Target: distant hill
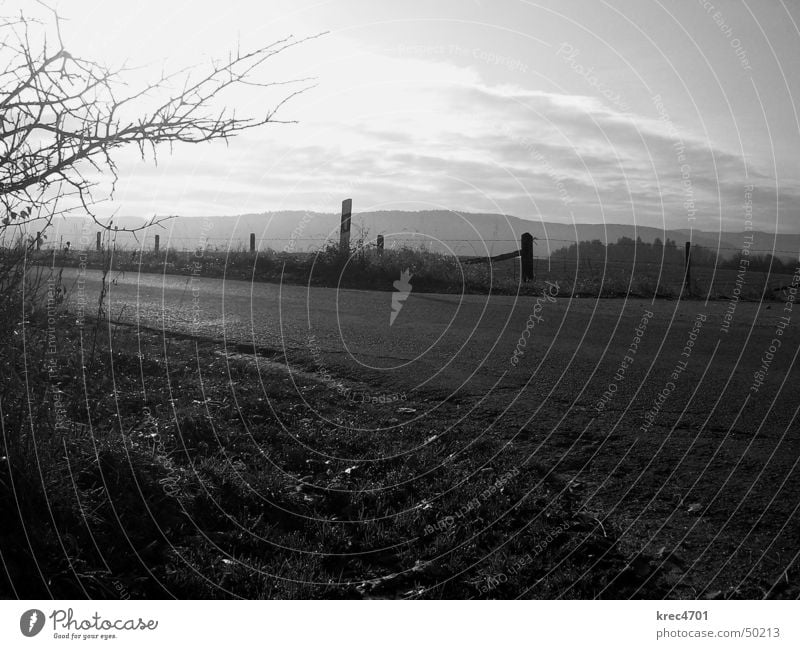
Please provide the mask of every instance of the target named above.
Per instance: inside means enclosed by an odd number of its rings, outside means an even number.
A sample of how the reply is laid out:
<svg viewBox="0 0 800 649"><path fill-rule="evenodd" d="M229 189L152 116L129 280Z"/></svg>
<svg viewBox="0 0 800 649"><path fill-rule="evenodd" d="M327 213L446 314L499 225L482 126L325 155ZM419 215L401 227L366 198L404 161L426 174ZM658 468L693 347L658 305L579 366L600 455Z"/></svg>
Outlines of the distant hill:
<svg viewBox="0 0 800 649"><path fill-rule="evenodd" d="M450 251L457 255L494 255L517 250L521 233L529 232L538 239L534 254L542 257L575 241L596 240L613 243L622 236L651 242L656 238L675 240L681 247L690 235L688 230L662 230L657 228L618 224L567 224L531 221L507 215L464 213L449 211L378 211L353 214L351 241L361 238L373 243L378 233L385 236L386 246L399 245L425 246L438 251ZM168 246L180 249L195 249L205 240L212 249L247 249L250 232L255 232L258 249L306 251L319 249L328 241L338 241L339 215L297 211L234 216L176 217L142 234L117 233L117 248L151 248L154 234L159 233L162 247ZM73 247L94 246L97 225L82 217L67 217L56 220L46 242L48 246L70 241ZM775 255L787 260L796 259L800 250L800 234L776 234L755 231L753 249L767 252L775 250ZM739 232L715 232L693 231L694 243L714 249L721 248L722 256L731 256L743 246L744 234ZM134 217L116 217L114 224L122 228L140 226L146 219Z"/></svg>

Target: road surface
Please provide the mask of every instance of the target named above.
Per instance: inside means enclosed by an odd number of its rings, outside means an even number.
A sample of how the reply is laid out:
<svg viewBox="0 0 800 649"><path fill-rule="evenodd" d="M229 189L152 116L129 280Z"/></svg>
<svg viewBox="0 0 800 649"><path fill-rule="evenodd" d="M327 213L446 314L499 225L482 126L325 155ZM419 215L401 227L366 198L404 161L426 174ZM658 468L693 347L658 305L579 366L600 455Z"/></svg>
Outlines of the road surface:
<svg viewBox="0 0 800 649"><path fill-rule="evenodd" d="M534 419L541 412L569 413L575 422L594 419L633 430L646 425L642 432L672 427L677 415L748 429L771 417L770 425L788 427L795 410L800 312L786 311L784 302L755 303L570 298L547 286L538 297L421 294L411 290L404 301L392 298L399 293L390 285L386 291L347 290L168 275L111 273L107 307L113 319L169 331L223 340L232 348L252 347L285 360L290 367L358 382L367 394L399 393L476 404L482 409ZM80 282L78 269L63 269L72 310L96 313L101 273L89 270ZM789 325L780 330L781 316L789 316ZM772 345L774 358L763 369Z"/></svg>

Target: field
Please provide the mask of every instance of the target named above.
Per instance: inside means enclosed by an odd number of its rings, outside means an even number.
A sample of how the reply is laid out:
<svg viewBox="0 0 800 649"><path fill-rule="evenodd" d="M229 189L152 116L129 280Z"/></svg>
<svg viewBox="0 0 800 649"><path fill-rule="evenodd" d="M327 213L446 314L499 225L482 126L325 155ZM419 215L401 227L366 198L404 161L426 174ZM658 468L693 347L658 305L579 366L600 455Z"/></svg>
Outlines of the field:
<svg viewBox="0 0 800 649"><path fill-rule="evenodd" d="M21 521L5 520L0 539L7 574L2 595L29 598L62 597L458 597L625 597L663 594L665 586L654 559L642 558L630 569L616 526L595 509L582 507L570 481L520 448L512 450L501 437L481 436L479 423L461 422L457 437L431 435L432 428L456 418L456 406L446 407L434 419L415 423L411 414L428 406L414 399L387 405L341 407L316 380L290 385L282 368L259 369L251 357L228 353L217 345L116 327L102 332L93 357L70 340L81 340L67 317L59 323L59 370L48 377L45 357L28 359L34 393L4 389L7 462L2 463L3 512L20 512ZM25 402L47 403L46 389L57 390L65 413L38 408L29 418ZM398 415L409 422L376 432L375 425L397 423Z"/></svg>
<svg viewBox="0 0 800 649"><path fill-rule="evenodd" d="M794 394L800 334L792 321L757 394L752 383L788 302L738 302L729 332L720 331L732 301L584 299L562 288L551 297L516 368L508 362L546 286L539 279L530 286L540 297L411 294L394 326L389 326L390 292L255 283L121 272L89 271L85 279L86 305L76 303L75 272L66 268L54 284L65 297L52 324L43 305L17 324L3 360L2 398L4 446L0 482L3 511L14 513L0 532L6 595L37 597L659 598L798 597L797 551L800 438ZM653 313L632 364L616 379L644 312ZM698 342L667 397L660 399L695 328ZM104 278L109 292L95 319Z"/></svg>
<svg viewBox="0 0 800 649"><path fill-rule="evenodd" d="M136 250L72 251L43 251L36 253L31 262L54 267L83 267L119 273L149 273L221 278L317 286L382 290L407 269L413 272L415 292L469 294L534 295L544 281L557 282L564 290L581 297L612 297L675 298L683 294L705 299L727 299L733 295L739 269L736 264L704 262L693 264L687 291L684 264L681 260L657 261L606 259L573 259L555 256L534 256L534 284L522 282L519 259L471 264L476 258L461 258L415 248L399 248L384 251L380 256L374 248L357 248L344 259L332 246L315 253L288 253L269 250L252 253L241 250L180 251L172 249L157 252ZM783 264L770 272L768 263L747 272L748 280L741 288L741 298L759 301L781 299L780 288L790 284L794 268Z"/></svg>

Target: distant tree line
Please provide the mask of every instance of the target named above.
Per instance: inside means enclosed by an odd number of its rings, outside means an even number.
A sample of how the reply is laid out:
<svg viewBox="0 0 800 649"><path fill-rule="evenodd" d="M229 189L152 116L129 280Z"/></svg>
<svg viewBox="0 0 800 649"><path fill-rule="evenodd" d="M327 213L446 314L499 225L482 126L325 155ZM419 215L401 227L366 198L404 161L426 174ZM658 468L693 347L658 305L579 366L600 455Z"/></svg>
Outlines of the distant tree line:
<svg viewBox="0 0 800 649"><path fill-rule="evenodd" d="M590 267L602 267L603 263L616 264L622 263L626 264L661 265L685 265L685 252L684 245L668 238L664 241L657 237L652 243L645 242L639 236L635 239L623 236L614 243L605 244L599 239L571 244L551 252L551 260L575 264L579 261ZM736 251L717 251L706 246L693 245L691 251L692 266L704 266L735 269L739 268L741 253ZM794 266L768 253L762 254L752 252L748 257L750 262L749 270L776 273L794 273Z"/></svg>

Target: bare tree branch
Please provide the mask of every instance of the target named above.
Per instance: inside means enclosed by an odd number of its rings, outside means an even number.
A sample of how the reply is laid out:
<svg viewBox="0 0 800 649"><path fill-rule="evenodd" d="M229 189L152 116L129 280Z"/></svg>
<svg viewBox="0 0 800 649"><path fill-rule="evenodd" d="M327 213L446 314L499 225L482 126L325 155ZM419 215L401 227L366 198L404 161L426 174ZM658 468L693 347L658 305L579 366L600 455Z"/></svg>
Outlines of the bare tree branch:
<svg viewBox="0 0 800 649"><path fill-rule="evenodd" d="M85 176L87 171L110 174L112 195L119 174L113 156L115 151L134 146L144 159L151 155L155 162L158 145L191 144L228 139L244 131L271 123L286 123L275 116L288 101L314 86L312 78L263 82L253 79L254 73L279 54L319 35L301 39L290 36L248 52L232 52L225 61L212 60L206 69L190 68L170 74L162 73L157 80L130 91L124 81L128 68L112 69L69 53L62 42L59 16L53 9L51 25L24 17L0 19L0 171L0 236L6 228L57 213L56 204L74 203L92 217L94 183ZM226 90L242 85L263 88L287 86L287 93L261 117L238 117L234 109L217 107ZM53 49L46 39L48 28L55 33ZM33 28L40 32L41 46L34 45Z"/></svg>

